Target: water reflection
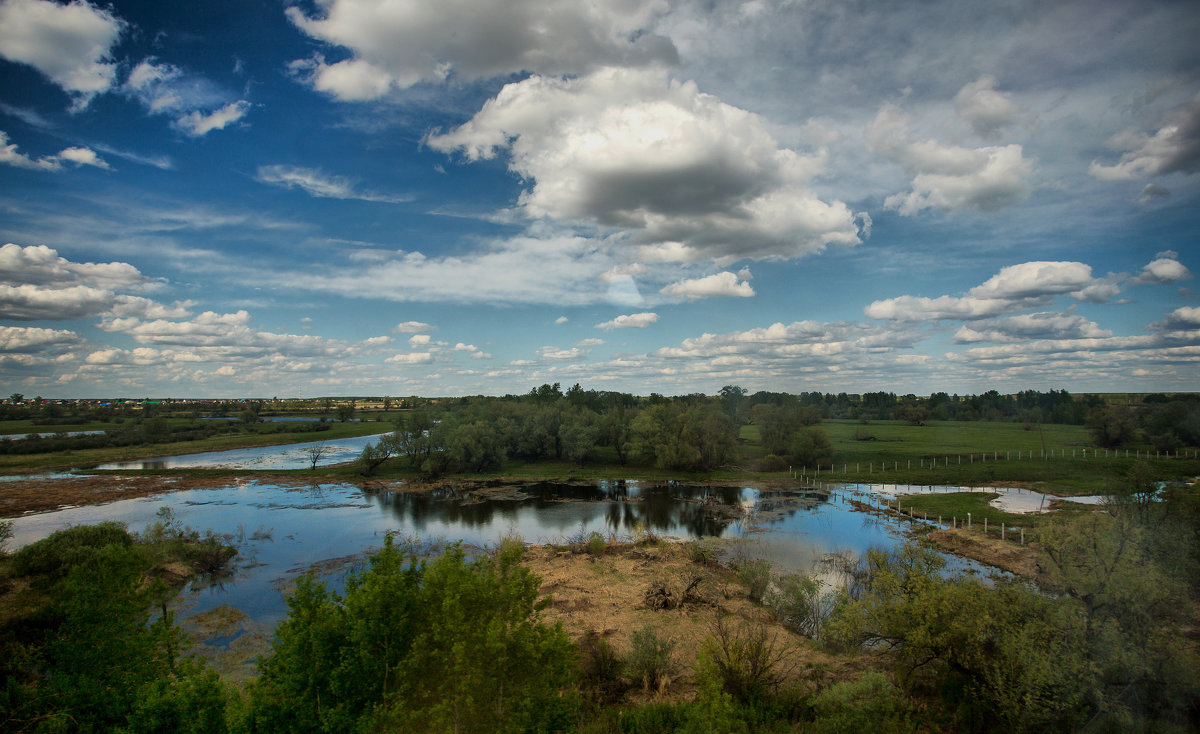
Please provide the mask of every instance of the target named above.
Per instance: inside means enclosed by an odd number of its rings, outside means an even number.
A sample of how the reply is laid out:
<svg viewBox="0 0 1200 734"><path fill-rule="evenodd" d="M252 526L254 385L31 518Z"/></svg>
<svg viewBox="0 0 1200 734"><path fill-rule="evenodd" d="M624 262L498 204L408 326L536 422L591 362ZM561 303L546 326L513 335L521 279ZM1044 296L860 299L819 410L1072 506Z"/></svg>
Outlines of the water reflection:
<svg viewBox="0 0 1200 734"><path fill-rule="evenodd" d="M285 594L300 573L313 567L336 587L363 552L381 546L387 533L398 533L431 542L442 539L479 547L492 546L505 536L518 535L531 544L560 542L594 532L626 538L643 529L678 538L716 536L734 539L737 553L774 562L778 570L820 571L839 557L857 557L871 547L892 548L905 539L905 531L892 520L855 510L853 494L837 489L780 491L643 482L493 484L481 487L447 487L421 493L366 493L357 486L336 482L288 486L249 479L207 489L196 489L15 518L13 544L17 548L69 525L116 520L136 531L155 521L159 507L170 507L182 524L228 537L240 547L234 576L194 585L186 595L186 615L202 613L225 603L270 626L286 614Z"/></svg>
<svg viewBox="0 0 1200 734"><path fill-rule="evenodd" d="M442 488L422 494L392 493L376 495L375 501L403 523L421 534L432 527L457 526L478 530L499 525L516 528L533 527L537 538L551 539L571 534L578 527L627 535L642 527L662 534L688 537L721 536L740 515L745 503L753 501L756 490L731 487L706 487L628 482L605 482L593 484L532 483L518 486L498 485L482 489Z"/></svg>
<svg viewBox="0 0 1200 734"><path fill-rule="evenodd" d="M135 461L107 463L96 468L102 470L154 470L180 468L217 468L259 470L282 470L307 469L312 466L311 448L322 447L322 453L317 466L327 466L351 461L358 457L367 443L374 443L385 433L367 436L330 440L192 454Z"/></svg>

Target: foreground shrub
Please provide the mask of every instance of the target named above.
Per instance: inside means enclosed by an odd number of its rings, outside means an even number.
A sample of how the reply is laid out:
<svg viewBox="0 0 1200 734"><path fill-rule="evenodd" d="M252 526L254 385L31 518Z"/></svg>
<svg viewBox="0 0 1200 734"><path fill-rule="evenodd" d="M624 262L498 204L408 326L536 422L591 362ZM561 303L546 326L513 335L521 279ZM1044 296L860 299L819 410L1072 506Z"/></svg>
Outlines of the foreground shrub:
<svg viewBox="0 0 1200 734"><path fill-rule="evenodd" d="M36 575L56 578L66 576L72 569L86 562L99 550L108 546L129 547L135 541L122 523L106 522L95 525L77 526L57 531L46 538L23 547L12 556L10 568L15 575Z"/></svg>
<svg viewBox="0 0 1200 734"><path fill-rule="evenodd" d="M770 584L770 564L764 560L755 560L740 563L736 568L739 579L747 586L749 598L756 603L761 602Z"/></svg>
<svg viewBox="0 0 1200 734"><path fill-rule="evenodd" d="M832 596L823 594L823 586L820 581L804 574L797 573L782 576L775 582L776 589L765 595L764 600L782 622L791 628L811 638L818 636L822 622L832 606Z"/></svg>
<svg viewBox="0 0 1200 734"><path fill-rule="evenodd" d="M712 626L711 634L701 647L697 661L697 674L701 677L708 676L719 682L721 689L740 702L747 703L765 701L775 693L786 672L785 658L787 651L765 625L740 621L736 623L723 616L718 616Z"/></svg>
<svg viewBox="0 0 1200 734"><path fill-rule="evenodd" d="M497 556L468 560L459 545L451 546L441 557L429 562L396 547L390 536L382 549L370 558L368 570L347 580L344 599L309 577L302 578L289 602L289 617L277 627L274 655L260 662L261 677L250 687L249 729L260 731L346 731L358 728L405 731L558 731L573 725L579 697L568 689L576 680L578 655L560 626L549 627L537 621L539 578L520 564L521 550L514 543L503 546Z"/></svg>
<svg viewBox="0 0 1200 734"><path fill-rule="evenodd" d="M822 692L811 702L815 720L804 726L804 732L839 734L843 732L885 731L898 733L916 731L911 704L895 686L882 674L870 672L855 680L836 684Z"/></svg>
<svg viewBox="0 0 1200 734"><path fill-rule="evenodd" d="M593 531L589 533L586 544L588 554L594 557L603 556L607 548L607 541L603 534L597 531Z"/></svg>
<svg viewBox="0 0 1200 734"><path fill-rule="evenodd" d="M660 692L666 689L677 670L671 655L674 645L673 641L659 636L654 628L647 626L642 629L634 632L632 640L632 649L627 660L628 673L634 683L640 683L645 691L649 692L652 688Z"/></svg>
<svg viewBox="0 0 1200 734"><path fill-rule="evenodd" d="M611 703L617 700L625 689L624 675L625 664L610 643L593 630L588 630L579 642L581 662L581 683L584 690L594 702Z"/></svg>

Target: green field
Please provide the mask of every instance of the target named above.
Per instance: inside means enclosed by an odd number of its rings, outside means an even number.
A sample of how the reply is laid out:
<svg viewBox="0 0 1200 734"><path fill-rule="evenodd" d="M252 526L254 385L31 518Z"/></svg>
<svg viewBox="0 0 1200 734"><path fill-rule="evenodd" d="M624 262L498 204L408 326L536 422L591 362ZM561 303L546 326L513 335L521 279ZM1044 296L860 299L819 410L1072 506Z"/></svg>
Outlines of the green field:
<svg viewBox="0 0 1200 734"><path fill-rule="evenodd" d="M1180 452L1180 457L1155 456L1145 445L1110 451L1093 449L1088 431L1081 426L1065 425L1027 426L1019 423L934 421L920 427L897 421L862 422L831 420L820 424L831 438L835 451L832 461L819 467L792 467L796 475L824 482L866 482L926 485L983 486L1005 483L1064 494L1090 494L1103 492L1114 482L1120 481L1136 463L1149 459L1161 479L1181 479L1200 475L1200 464L1195 448ZM747 461L762 457L755 426L743 426L741 438Z"/></svg>
<svg viewBox="0 0 1200 734"><path fill-rule="evenodd" d="M966 486L1017 485L1062 494L1101 494L1120 482L1135 464L1149 460L1156 476L1167 481L1200 476L1200 462L1194 449L1182 450L1179 457L1156 455L1143 445L1107 452L1092 448L1089 431L1076 425L1033 425L1009 422L932 421L920 426L901 421L827 420L819 425L830 437L834 450L832 460L817 466L794 466L783 472L768 473L752 471L764 454L756 425L741 426L736 456L718 471L706 473L672 471L634 463L618 465L610 448L598 447L593 458L582 466L567 461L507 462L496 470L470 477L518 480L586 478L630 478L724 482L784 480ZM328 422L329 430L318 432L273 431L281 424L260 424L245 431L189 441L23 455L0 455L0 472L8 474L55 469L87 468L96 464L161 456L354 437L389 430L390 422ZM39 426L27 421L0 421L0 434L122 428L122 423ZM382 477L406 478L414 476L402 459L393 458L378 471ZM317 474L331 478L357 479L356 466L319 468ZM169 423L183 425L188 419L170 418Z"/></svg>

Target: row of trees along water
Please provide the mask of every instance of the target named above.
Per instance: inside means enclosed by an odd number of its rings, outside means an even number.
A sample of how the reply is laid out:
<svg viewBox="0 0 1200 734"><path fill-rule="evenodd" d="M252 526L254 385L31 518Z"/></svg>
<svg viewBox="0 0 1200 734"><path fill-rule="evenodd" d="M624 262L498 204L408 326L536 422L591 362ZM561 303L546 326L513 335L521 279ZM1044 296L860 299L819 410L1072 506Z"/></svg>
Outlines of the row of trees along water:
<svg viewBox="0 0 1200 734"><path fill-rule="evenodd" d="M489 397L478 396L439 401L437 407L406 412L397 419L397 430L365 449L359 461L362 471L369 475L387 460L401 456L411 468L432 475L460 471L479 472L497 469L507 460L530 462L557 460L581 465L593 461L621 465L632 464L684 471L710 471L721 469L778 471L790 466L816 465L830 460L835 450L820 422L849 412L865 420L867 415L907 420L914 425L955 409L957 418L1009 409L1015 421L1023 415L1069 417L1071 422L1090 424L1098 446L1119 447L1143 435L1166 448L1200 444L1200 401L1188 396L1141 402L1138 406L1106 404L1094 396L1076 400L1064 391L1001 396L994 391L962 400L939 393L925 399L880 392L854 396L811 393L749 392L738 386L726 386L714 397L698 394L668 397L653 393L646 398L618 392L585 390L577 384L564 393L558 383L542 385L521 396ZM737 466L739 430L746 423L756 425L765 456L753 466Z"/></svg>

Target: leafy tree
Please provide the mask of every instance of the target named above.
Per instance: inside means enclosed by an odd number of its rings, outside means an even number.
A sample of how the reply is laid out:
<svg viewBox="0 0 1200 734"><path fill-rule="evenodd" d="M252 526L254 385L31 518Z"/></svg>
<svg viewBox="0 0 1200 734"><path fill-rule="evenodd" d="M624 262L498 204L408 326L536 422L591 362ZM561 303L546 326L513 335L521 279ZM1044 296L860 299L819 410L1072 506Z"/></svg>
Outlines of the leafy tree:
<svg viewBox="0 0 1200 734"><path fill-rule="evenodd" d="M34 588L45 590L48 602L36 611L9 621L0 632L0 667L6 684L0 692L0 728L7 730L73 731L154 730L224 732L224 713L229 695L199 660L179 660L183 636L164 607L168 590L159 582L148 582L149 556L119 525L70 528L24 548L13 558L12 572L28 577ZM191 728L166 724L168 708L186 718ZM163 615L151 621L153 601L161 603ZM203 688L204 695L190 695Z"/></svg>
<svg viewBox="0 0 1200 734"><path fill-rule="evenodd" d="M581 466L595 449L599 439L599 430L595 424L595 414L588 410L572 411L570 416L560 426L559 432L564 458Z"/></svg>
<svg viewBox="0 0 1200 734"><path fill-rule="evenodd" d="M576 675L577 657L561 626L548 627L538 621L540 580L521 564L521 547L506 543L497 556L468 560L457 544L435 560L425 562L411 549L397 548L389 536L383 549L370 557L368 570L348 580L344 600L307 577L289 600L289 616L278 628L274 655L261 661L262 676L251 686L249 725L252 731L343 731L355 729L422 731L561 731L573 724L578 697L564 692Z"/></svg>
<svg viewBox="0 0 1200 734"><path fill-rule="evenodd" d="M741 410L748 392L746 389L736 385L726 385L721 390L719 395L724 405L725 410L730 419L736 423L740 422L741 414Z"/></svg>
<svg viewBox="0 0 1200 734"><path fill-rule="evenodd" d="M1086 424L1097 446L1111 448L1122 446L1134 440L1136 433L1136 423L1132 412L1126 406L1108 405L1093 410L1088 415Z"/></svg>
<svg viewBox="0 0 1200 734"><path fill-rule="evenodd" d="M376 444L367 443L364 447L357 460L362 474L369 477L381 465L390 458L399 453L402 438L396 433L382 435ZM314 459L314 469L316 460Z"/></svg>
<svg viewBox="0 0 1200 734"><path fill-rule="evenodd" d="M490 426L481 421L472 421L457 425L449 435L446 449L452 463L468 471L477 473L499 467L505 457L502 446L496 434Z"/></svg>

